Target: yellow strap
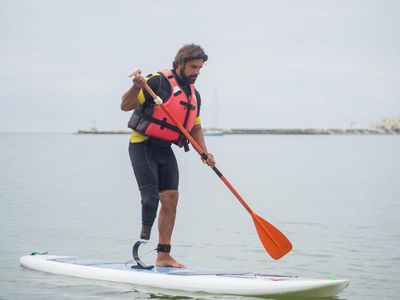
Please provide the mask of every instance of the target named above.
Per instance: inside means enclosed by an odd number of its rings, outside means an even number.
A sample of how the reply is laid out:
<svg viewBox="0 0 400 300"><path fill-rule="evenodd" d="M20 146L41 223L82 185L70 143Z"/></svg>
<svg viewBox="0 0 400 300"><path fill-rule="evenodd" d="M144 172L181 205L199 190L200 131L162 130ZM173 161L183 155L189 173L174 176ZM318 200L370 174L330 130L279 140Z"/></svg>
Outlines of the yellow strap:
<svg viewBox="0 0 400 300"><path fill-rule="evenodd" d="M144 94L143 89L140 89L139 93L137 97L138 100L140 105L143 105L145 101L145 98Z"/></svg>
<svg viewBox="0 0 400 300"><path fill-rule="evenodd" d="M130 140L131 143L139 143L144 141L148 139L149 137L143 134L133 130L131 133Z"/></svg>
<svg viewBox="0 0 400 300"><path fill-rule="evenodd" d="M199 115L198 117L196 117L194 125L200 125L201 123L201 119Z"/></svg>

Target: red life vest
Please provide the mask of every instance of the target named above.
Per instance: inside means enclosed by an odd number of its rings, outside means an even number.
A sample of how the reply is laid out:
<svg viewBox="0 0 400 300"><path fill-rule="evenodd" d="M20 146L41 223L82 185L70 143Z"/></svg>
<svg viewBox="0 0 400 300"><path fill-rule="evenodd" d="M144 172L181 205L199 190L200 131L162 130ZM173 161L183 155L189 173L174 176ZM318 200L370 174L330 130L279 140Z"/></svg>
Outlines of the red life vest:
<svg viewBox="0 0 400 300"><path fill-rule="evenodd" d="M160 106L153 104L145 108L135 110L131 119L128 124L129 127L150 137L177 144L180 146L187 140ZM198 112L198 105L195 93L195 88L193 84L190 85L191 94L188 98L184 92L178 84L171 70L165 70L160 72L160 76L165 76L168 80L171 90L171 94L168 99L164 101L164 104L189 133L193 129Z"/></svg>

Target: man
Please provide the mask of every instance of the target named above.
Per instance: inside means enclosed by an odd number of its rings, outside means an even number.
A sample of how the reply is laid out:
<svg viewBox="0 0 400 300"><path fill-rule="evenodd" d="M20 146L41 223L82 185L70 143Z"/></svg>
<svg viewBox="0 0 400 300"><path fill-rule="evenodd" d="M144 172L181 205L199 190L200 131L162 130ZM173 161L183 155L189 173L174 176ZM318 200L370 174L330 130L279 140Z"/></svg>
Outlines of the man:
<svg viewBox="0 0 400 300"><path fill-rule="evenodd" d="M151 229L156 217L159 201L161 205L158 221L159 241L157 252L156 266L170 266L180 268L186 267L177 261L170 255L171 245L171 238L175 221L178 198L179 173L176 159L171 147L171 142L188 150L188 141L160 107L156 106L153 99L144 87L146 82L159 97L163 100L164 104L179 121L208 155L208 159L203 162L209 166L215 166L215 161L213 155L207 151L200 119L201 98L194 86L196 80L204 63L208 58L203 49L199 45L191 44L183 46L177 53L173 65L173 69L159 72L146 78L140 75L134 76L133 85L122 97L121 110L126 111L135 110L128 125L132 130L129 148L130 158L141 195L142 211L142 229L140 238L146 240L150 238Z"/></svg>

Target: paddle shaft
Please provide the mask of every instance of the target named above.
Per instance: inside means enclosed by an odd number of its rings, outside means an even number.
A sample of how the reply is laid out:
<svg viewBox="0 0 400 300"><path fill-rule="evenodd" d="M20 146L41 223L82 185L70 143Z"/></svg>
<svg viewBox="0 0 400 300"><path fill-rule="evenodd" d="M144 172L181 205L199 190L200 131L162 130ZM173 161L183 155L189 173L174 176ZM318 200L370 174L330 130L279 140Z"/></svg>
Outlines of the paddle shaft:
<svg viewBox="0 0 400 300"><path fill-rule="evenodd" d="M164 111L170 118L174 123L190 142L195 149L204 160L208 160L208 155L201 147L193 138L190 134L180 123L172 113L168 109L163 103L159 104ZM211 167L213 170L225 184L229 189L235 196L247 211L253 216L255 214L237 191L223 175L218 169L217 167L213 166ZM159 96L157 96L147 83L146 83L144 87L155 100Z"/></svg>

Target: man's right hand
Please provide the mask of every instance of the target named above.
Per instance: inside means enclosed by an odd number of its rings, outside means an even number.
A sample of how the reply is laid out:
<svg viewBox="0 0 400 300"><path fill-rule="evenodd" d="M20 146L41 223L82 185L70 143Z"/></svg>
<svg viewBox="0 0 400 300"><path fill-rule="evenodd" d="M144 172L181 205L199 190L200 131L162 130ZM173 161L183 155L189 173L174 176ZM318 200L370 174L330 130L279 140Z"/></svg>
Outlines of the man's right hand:
<svg viewBox="0 0 400 300"><path fill-rule="evenodd" d="M140 90L144 87L146 83L146 80L140 73L134 77L133 80L133 86L130 87L128 91L126 91L122 97L121 108L121 110L125 111L129 111L137 108L139 104L137 103L139 103L137 98Z"/></svg>
<svg viewBox="0 0 400 300"><path fill-rule="evenodd" d="M140 75L136 75L133 79L133 83L135 88L140 89L144 87L146 83L146 78L139 74Z"/></svg>

